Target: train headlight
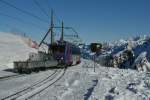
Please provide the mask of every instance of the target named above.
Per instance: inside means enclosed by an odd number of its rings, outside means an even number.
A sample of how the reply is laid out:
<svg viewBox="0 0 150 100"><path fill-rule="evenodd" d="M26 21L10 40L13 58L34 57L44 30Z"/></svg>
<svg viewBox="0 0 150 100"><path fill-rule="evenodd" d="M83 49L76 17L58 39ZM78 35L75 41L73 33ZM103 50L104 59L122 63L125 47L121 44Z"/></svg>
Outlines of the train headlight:
<svg viewBox="0 0 150 100"><path fill-rule="evenodd" d="M61 57L61 61L62 60L65 58Z"/></svg>

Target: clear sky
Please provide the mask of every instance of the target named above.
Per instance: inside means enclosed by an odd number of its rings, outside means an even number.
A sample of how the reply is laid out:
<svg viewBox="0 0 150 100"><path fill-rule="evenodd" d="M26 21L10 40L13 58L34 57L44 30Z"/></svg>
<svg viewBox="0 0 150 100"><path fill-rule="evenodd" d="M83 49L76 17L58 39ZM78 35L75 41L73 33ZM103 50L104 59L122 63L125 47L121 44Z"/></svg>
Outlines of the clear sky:
<svg viewBox="0 0 150 100"><path fill-rule="evenodd" d="M58 18L60 20L64 19L65 26L71 26L75 28L78 32L80 36L85 42L98 41L110 41L122 38L126 38L132 36L140 35L144 34L149 35L150 31L150 0L36 0L46 12L50 14L50 8L53 8L57 17L55 20L56 24L59 24ZM15 28L20 30L24 32L33 38L39 41L47 30L49 24L36 19L32 17L20 12L15 9L10 7L4 3L0 2L0 13L1 13L5 14L19 18L23 22L20 22L17 20L4 16L0 15L0 31L8 31L13 29L11 28ZM45 15L41 11L35 3L34 0L2 0L8 2L16 6L17 7L27 11L37 16L38 16L46 21L50 21L50 18L49 18Z"/></svg>

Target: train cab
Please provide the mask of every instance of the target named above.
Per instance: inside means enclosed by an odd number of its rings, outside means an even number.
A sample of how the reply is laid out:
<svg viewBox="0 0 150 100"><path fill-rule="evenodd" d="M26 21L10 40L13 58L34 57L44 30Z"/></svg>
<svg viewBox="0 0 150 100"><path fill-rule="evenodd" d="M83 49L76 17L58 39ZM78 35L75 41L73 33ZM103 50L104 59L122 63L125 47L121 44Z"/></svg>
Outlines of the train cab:
<svg viewBox="0 0 150 100"><path fill-rule="evenodd" d="M63 64L70 65L79 64L81 62L80 59L80 49L76 46L68 42L64 41L57 41L57 43L55 43L50 46L52 50L54 58L60 63Z"/></svg>

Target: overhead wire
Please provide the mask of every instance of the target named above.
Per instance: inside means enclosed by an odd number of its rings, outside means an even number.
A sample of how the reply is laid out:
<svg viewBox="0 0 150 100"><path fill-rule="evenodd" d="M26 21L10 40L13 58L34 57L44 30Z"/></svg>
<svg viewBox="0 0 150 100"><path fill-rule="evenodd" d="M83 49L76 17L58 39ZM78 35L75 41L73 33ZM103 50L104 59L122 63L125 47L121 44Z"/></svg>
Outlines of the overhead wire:
<svg viewBox="0 0 150 100"><path fill-rule="evenodd" d="M39 8L43 14L45 14L49 19L49 16L45 10L42 6L40 6L39 2L37 0L33 0L33 1L36 5L38 8L39 6Z"/></svg>
<svg viewBox="0 0 150 100"><path fill-rule="evenodd" d="M48 8L48 9L53 10L53 12L56 22L58 22L58 24L62 24L62 20L58 17L56 13L51 6L49 0L44 0L47 1L46 4ZM61 28L60 30L61 27L57 28L56 28L61 34ZM56 35L59 35L55 33L53 33Z"/></svg>
<svg viewBox="0 0 150 100"><path fill-rule="evenodd" d="M33 17L43 22L48 23L48 21L39 17L40 16L37 16L25 10L21 9L10 3L5 0L0 0L0 2L1 2L19 11L23 13Z"/></svg>
<svg viewBox="0 0 150 100"><path fill-rule="evenodd" d="M62 21L57 15L54 10L54 14L55 18L59 23L60 25L62 22Z"/></svg>
<svg viewBox="0 0 150 100"><path fill-rule="evenodd" d="M18 21L22 23L27 23L29 25L30 24L35 27L39 29L45 30L43 28L45 27L42 27L37 24L31 23L32 22L28 23L28 22L21 19L13 16L11 15L10 15L0 12L0 16L4 16Z"/></svg>
<svg viewBox="0 0 150 100"><path fill-rule="evenodd" d="M75 41L82 41L81 37L79 37L79 33L72 27L64 27L64 29L69 30L70 30L75 33L74 35L70 35L64 34L65 38L66 37L74 39L73 38L79 39ZM56 21L60 22L58 23L61 24L62 22L55 12L56 11L52 11L54 12L54 14ZM56 27L56 30L57 28L60 33L61 33L61 29L59 29L63 27ZM49 4L48 0L47 1L48 3L46 4Z"/></svg>
<svg viewBox="0 0 150 100"><path fill-rule="evenodd" d="M50 13L52 9L50 4L48 0L45 0L45 2L48 8L48 13L50 16Z"/></svg>
<svg viewBox="0 0 150 100"><path fill-rule="evenodd" d="M62 21L61 22L60 17L59 19L53 8L50 4L49 0L44 0L47 2L45 2L49 10L49 13L52 9L54 14L54 15L56 19L59 23L59 25Z"/></svg>

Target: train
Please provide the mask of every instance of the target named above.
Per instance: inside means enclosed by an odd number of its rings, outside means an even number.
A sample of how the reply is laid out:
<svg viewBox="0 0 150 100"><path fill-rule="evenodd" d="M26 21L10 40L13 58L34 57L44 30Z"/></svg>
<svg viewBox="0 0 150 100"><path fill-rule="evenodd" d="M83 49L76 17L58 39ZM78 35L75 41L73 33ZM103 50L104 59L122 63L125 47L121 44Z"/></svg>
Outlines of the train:
<svg viewBox="0 0 150 100"><path fill-rule="evenodd" d="M47 52L40 51L37 53L33 53L29 54L29 59L28 59L25 61L15 61L14 64L14 68L16 72L23 73L27 73L27 74L32 72L35 71L44 70L48 68L55 68L62 67L66 66L64 67L75 65L80 63L81 62L81 58L80 54L81 56L80 48L77 46L67 41L58 41L52 44L48 45L49 50L50 48L49 52L45 53Z"/></svg>

